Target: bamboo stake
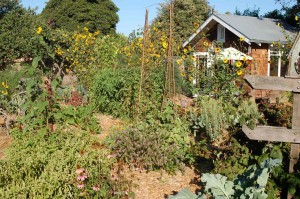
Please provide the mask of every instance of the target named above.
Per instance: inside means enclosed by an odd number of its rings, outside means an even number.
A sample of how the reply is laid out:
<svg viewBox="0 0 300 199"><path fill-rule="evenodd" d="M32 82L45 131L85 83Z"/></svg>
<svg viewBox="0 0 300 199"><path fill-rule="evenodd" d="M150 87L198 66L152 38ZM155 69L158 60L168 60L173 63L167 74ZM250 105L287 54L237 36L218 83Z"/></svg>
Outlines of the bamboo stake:
<svg viewBox="0 0 300 199"><path fill-rule="evenodd" d="M140 78L139 85L138 96L137 107L136 118L136 122L138 122L139 118L140 111L140 107L142 91L143 80L144 74L145 56L146 52L146 48L148 32L148 9L146 9L145 20L144 31L143 36L143 40L142 57L142 63L140 69Z"/></svg>

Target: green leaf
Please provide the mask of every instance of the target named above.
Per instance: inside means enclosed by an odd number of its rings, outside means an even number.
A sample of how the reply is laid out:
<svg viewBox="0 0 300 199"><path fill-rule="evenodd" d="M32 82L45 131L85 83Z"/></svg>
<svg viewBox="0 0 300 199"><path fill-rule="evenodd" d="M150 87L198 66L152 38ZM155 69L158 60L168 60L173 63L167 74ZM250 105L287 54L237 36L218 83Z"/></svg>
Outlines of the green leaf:
<svg viewBox="0 0 300 199"><path fill-rule="evenodd" d="M32 62L33 69L34 67L35 69L38 65L39 61L41 61L41 56L38 56L34 58Z"/></svg>
<svg viewBox="0 0 300 199"><path fill-rule="evenodd" d="M209 192L216 198L225 198L229 199L234 193L234 191L233 186L234 186L233 182L229 181L227 181L227 177L223 176L219 174L203 174L201 178L201 181L206 182L205 190L208 192Z"/></svg>
<svg viewBox="0 0 300 199"><path fill-rule="evenodd" d="M183 189L178 193L174 196L169 196L168 199L197 199L197 195L196 195L189 190L185 188L186 189Z"/></svg>
<svg viewBox="0 0 300 199"><path fill-rule="evenodd" d="M39 102L37 105L38 110L41 112L43 112L45 110L48 105L48 101L42 101L44 102Z"/></svg>

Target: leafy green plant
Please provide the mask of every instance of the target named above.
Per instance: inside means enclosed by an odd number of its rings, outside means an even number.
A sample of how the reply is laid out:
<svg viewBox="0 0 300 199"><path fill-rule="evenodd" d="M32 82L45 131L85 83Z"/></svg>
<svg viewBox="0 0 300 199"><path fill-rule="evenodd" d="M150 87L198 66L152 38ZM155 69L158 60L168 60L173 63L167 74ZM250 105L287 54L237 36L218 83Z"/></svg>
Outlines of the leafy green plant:
<svg viewBox="0 0 300 199"><path fill-rule="evenodd" d="M187 129L183 123L178 119L175 123L173 129L164 128L164 126L159 127L158 124L141 124L136 127L130 127L122 132L117 132L114 139L115 143L112 147L112 151L116 154L117 159L122 160L138 168L145 168L149 170L164 169L171 172L181 167L183 162L189 160L190 139L187 133Z"/></svg>
<svg viewBox="0 0 300 199"><path fill-rule="evenodd" d="M121 189L122 185L117 181L110 180L110 168L112 163L112 159L107 159L108 152L92 146L97 146L96 140L88 133L83 131L67 129L67 126L61 126L56 129L55 133L49 135L45 135L42 129L34 132L25 134L21 133L13 133L14 141L11 147L7 151L5 159L0 161L0 194L1 198L54 198L80 197L83 193L89 198L95 197L108 198L118 198L119 196L113 194L117 191L126 194ZM85 168L88 173L89 179L82 182L86 186L82 189L77 182L75 172L78 167ZM99 189L93 191L92 187L99 184Z"/></svg>
<svg viewBox="0 0 300 199"><path fill-rule="evenodd" d="M229 138L231 132L235 132L232 130L236 126L248 125L250 128L254 128L257 123L260 116L258 112L257 106L254 101L250 100L241 100L237 106L223 99L216 99L208 97L200 97L196 105L197 109L193 112L191 112L192 129L197 133L205 132L205 133L211 141L216 141L220 140L225 141Z"/></svg>
<svg viewBox="0 0 300 199"><path fill-rule="evenodd" d="M287 103L283 103L278 101L276 103L264 102L260 103L259 106L259 110L262 114L263 113L265 121L267 125L276 126L283 126L288 127L290 128L292 124L291 122L292 116L292 108L291 104Z"/></svg>
<svg viewBox="0 0 300 199"><path fill-rule="evenodd" d="M92 101L98 111L120 117L134 118L136 111L138 97L139 75L139 68L121 68L111 69L107 68L100 71L95 80L92 90ZM141 117L146 117L150 114L157 114L161 105L163 89L162 87L163 83L163 79L162 70L157 68L151 71L152 75L146 80L145 85L144 91L140 103Z"/></svg>
<svg viewBox="0 0 300 199"><path fill-rule="evenodd" d="M281 160L277 159L268 159L263 162L257 167L256 165L251 165L244 174L240 175L232 181L228 181L226 177L219 174L202 174L201 181L205 183L205 188L203 192L214 198L267 198L268 195L265 192L265 187L267 183L271 170L281 164ZM186 196L182 197L183 196L181 192L177 195L168 197L172 199L183 198L192 198L192 199L196 198L203 199L207 198L202 192L198 196L194 194L188 193L187 190L183 190Z"/></svg>

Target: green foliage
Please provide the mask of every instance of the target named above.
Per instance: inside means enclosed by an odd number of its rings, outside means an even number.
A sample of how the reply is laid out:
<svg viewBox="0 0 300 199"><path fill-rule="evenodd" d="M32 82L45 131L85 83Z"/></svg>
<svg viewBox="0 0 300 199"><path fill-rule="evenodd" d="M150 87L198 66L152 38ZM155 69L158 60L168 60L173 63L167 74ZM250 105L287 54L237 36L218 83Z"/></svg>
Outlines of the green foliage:
<svg viewBox="0 0 300 199"><path fill-rule="evenodd" d="M283 103L278 101L276 103L264 102L260 103L259 106L259 110L262 114L263 113L266 124L272 126L282 126L291 128L292 125L291 121L292 117L292 108L291 104L287 103Z"/></svg>
<svg viewBox="0 0 300 199"><path fill-rule="evenodd" d="M234 106L231 102L226 101L222 99L215 99L208 97L200 97L197 102L195 106L200 107L196 111L191 113L192 126L193 130L197 133L205 132L211 141L215 141L220 139L224 141L224 140L228 135L229 131L227 130L234 128L236 125L241 126L245 124L252 128L256 125L257 121L260 116L258 112L257 106L253 100L241 100L238 106Z"/></svg>
<svg viewBox="0 0 300 199"><path fill-rule="evenodd" d="M125 46L125 42L128 40L122 35L117 35L113 36L109 35L107 35L96 39L94 48L95 54L95 60L92 64L100 66L100 68L115 68L121 64L122 60L122 59L119 58L123 56L122 55L120 49L121 49Z"/></svg>
<svg viewBox="0 0 300 199"><path fill-rule="evenodd" d="M0 3L0 21L4 15L8 13L12 10L16 9L19 5L19 1L17 0L2 0Z"/></svg>
<svg viewBox="0 0 300 199"><path fill-rule="evenodd" d="M181 44L188 39L188 38L200 25L200 24L204 22L208 16L209 10L209 6L207 0L179 0L174 1L174 5L173 28L174 26L173 32L175 41ZM157 16L154 20L153 24L161 23L162 31L166 32L170 31L165 27L169 27L169 2L165 2L160 5Z"/></svg>
<svg viewBox="0 0 300 199"><path fill-rule="evenodd" d="M215 164L215 166L213 170L214 173L219 173L228 177L228 179L232 180L233 179L238 175L244 173L247 168L250 162L254 159L253 155L247 146L240 144L238 140L234 138L231 138L229 147L224 150L220 153L219 151L214 152L215 156L214 166Z"/></svg>
<svg viewBox="0 0 300 199"><path fill-rule="evenodd" d="M137 97L138 83L139 82L138 75L138 70L133 68L129 69L124 68L114 69L107 68L103 70L96 76L94 84L92 90L92 100L95 104L96 108L98 111L116 116L122 116L133 117L134 115L136 101Z"/></svg>
<svg viewBox="0 0 300 199"><path fill-rule="evenodd" d="M114 33L116 29L116 25L119 20L117 13L118 9L114 3L110 0L80 0L76 1L68 0L50 0L42 12L41 15L45 20L53 22L53 26L59 28L64 29L70 31L75 31L79 26L81 30L85 26L89 28L93 32L100 30L103 34L107 34Z"/></svg>
<svg viewBox="0 0 300 199"><path fill-rule="evenodd" d="M112 190L121 192L121 185L115 186L119 182L110 181L110 168L112 161L107 159L108 152L97 149L92 149L92 144L95 143L95 138L92 138L90 134L85 132L71 130L64 127L60 126L55 133L49 135L45 135L42 130L26 134L20 133L14 134L14 140L13 144L6 153L6 159L0 161L0 198L77 198L83 193L89 198L95 197L98 198L119 198L114 196ZM83 168L88 171L88 179L83 182L86 186L80 190L76 181L76 174L75 172L78 167ZM92 187L97 183L100 187L100 191L93 191Z"/></svg>
<svg viewBox="0 0 300 199"><path fill-rule="evenodd" d="M2 71L0 73L0 83L5 82L3 83L7 83L8 89L8 94L6 95L1 94L0 97L0 108L4 108L10 112L10 113L14 113L15 112L13 107L18 106L20 99L21 92L24 92L19 90L19 84L21 80L25 80L27 78L31 78L35 76L36 75L40 75L40 73L36 71L36 74L30 74L28 71L30 70L30 66L25 64L25 65L18 66L18 65L9 66ZM0 87L1 87L0 92L5 90L4 89L4 88L1 84Z"/></svg>
<svg viewBox="0 0 300 199"><path fill-rule="evenodd" d="M246 9L242 12L240 11L236 8L234 15L250 16L255 17L259 17L260 8L256 8L256 7L255 5L252 9L248 8Z"/></svg>
<svg viewBox="0 0 300 199"><path fill-rule="evenodd" d="M234 198L267 198L268 195L265 192L265 187L269 178L269 174L273 168L278 166L281 164L281 160L277 159L268 159L261 163L258 168L256 165L250 166L244 174L240 175L232 181L228 181L226 177L219 174L202 174L201 181L205 183L205 188L204 193L215 198L225 199ZM199 196L189 193L190 197L185 198L207 198L200 193ZM169 197L175 199L181 197L176 196L174 197ZM187 190L184 190L187 196Z"/></svg>
<svg viewBox="0 0 300 199"><path fill-rule="evenodd" d="M1 39L0 48L0 68L10 63L18 58L26 58L30 57L33 53L32 45L33 41L32 40L32 36L35 31L34 25L36 22L36 17L33 11L18 7L7 13L4 17L0 18L0 41Z"/></svg>
<svg viewBox="0 0 300 199"><path fill-rule="evenodd" d="M179 118L178 118L172 127L165 124L153 123L147 124L145 123L141 124L136 127L130 127L121 132L117 132L115 139L115 144L113 144L112 149L119 160L122 160L129 164L139 168L145 168L148 170L164 169L167 171L172 172L181 167L183 162L189 160L190 139L187 133L187 127L183 124Z"/></svg>
<svg viewBox="0 0 300 199"><path fill-rule="evenodd" d="M100 71L97 75L94 82L92 90L92 100L95 106L98 111L117 116L133 118L136 113L137 100L138 96L139 76L139 68L119 68L113 69L107 68ZM151 75L145 81L140 106L142 114L140 115L146 117L149 113L153 114L157 114L161 103L162 98L163 86L163 79L162 70L158 68L151 70Z"/></svg>
<svg viewBox="0 0 300 199"><path fill-rule="evenodd" d="M78 128L82 129L91 133L96 134L100 133L101 129L99 124L96 118L94 117L93 116L94 112L94 108L90 105L85 105L87 106L81 106L77 107L69 106L65 108L61 108L60 110L61 111L54 115L55 122L59 122L60 121L65 123L66 124L72 125Z"/></svg>

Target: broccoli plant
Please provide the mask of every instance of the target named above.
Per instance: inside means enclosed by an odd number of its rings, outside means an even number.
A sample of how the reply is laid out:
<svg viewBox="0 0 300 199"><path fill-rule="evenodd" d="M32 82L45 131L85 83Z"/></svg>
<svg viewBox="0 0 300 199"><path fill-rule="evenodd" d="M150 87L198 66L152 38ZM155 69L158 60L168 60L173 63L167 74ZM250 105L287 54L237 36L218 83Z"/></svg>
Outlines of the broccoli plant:
<svg viewBox="0 0 300 199"><path fill-rule="evenodd" d="M243 174L239 175L232 181L228 181L226 177L219 174L210 174L206 173L201 176L201 181L205 184L205 188L203 192L198 194L199 195L194 194L188 190L184 189L174 196L169 196L169 199L205 199L209 196L220 199L227 199L252 198L265 199L269 196L265 192L265 187L267 183L271 170L275 167L281 164L281 159L268 159L264 161L258 166L256 165L251 165Z"/></svg>

